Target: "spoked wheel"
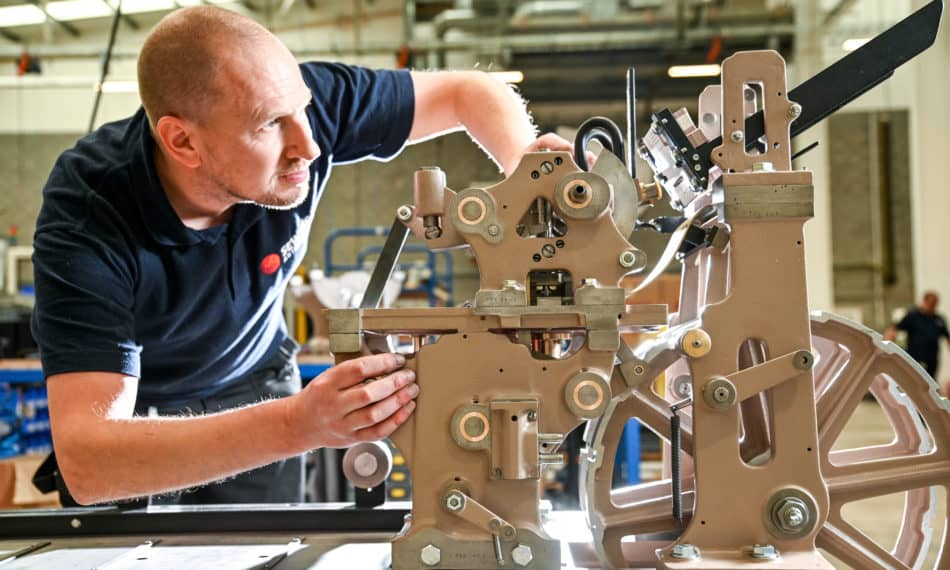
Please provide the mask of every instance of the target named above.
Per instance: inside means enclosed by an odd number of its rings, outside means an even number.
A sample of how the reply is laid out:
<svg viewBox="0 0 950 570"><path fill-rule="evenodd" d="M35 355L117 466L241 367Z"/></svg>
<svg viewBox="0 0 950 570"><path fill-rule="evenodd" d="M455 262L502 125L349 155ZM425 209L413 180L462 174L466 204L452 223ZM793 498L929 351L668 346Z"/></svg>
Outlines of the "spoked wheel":
<svg viewBox="0 0 950 570"><path fill-rule="evenodd" d="M875 331L832 315L817 314L812 317L813 344L818 357L814 370L822 475L829 489L830 511L817 537L817 546L852 568L922 568L926 560L939 510L943 531L933 568L950 568L950 560L944 552L947 540L946 505L938 505L936 488L950 486L950 402L938 393L936 383L896 345L885 343ZM589 449L587 460L582 463L582 502L591 528L598 557L604 568L648 568L656 565L655 549L667 546L688 522L692 505L692 481L688 458L683 473L683 522L677 522L671 515L671 479L613 489L612 470L623 425L633 417L668 443L670 436L670 403L653 392L651 386L641 386L623 401L614 401L602 418L589 424L585 439ZM904 502L901 520L892 521L896 535L870 537L847 518L850 504L890 496ZM886 444L860 447L851 443L846 426L862 405L868 395L876 401L894 437ZM691 454L692 443L690 418L681 411L683 455ZM754 432L766 423L757 419L744 423L745 436L765 440L768 436Z"/></svg>

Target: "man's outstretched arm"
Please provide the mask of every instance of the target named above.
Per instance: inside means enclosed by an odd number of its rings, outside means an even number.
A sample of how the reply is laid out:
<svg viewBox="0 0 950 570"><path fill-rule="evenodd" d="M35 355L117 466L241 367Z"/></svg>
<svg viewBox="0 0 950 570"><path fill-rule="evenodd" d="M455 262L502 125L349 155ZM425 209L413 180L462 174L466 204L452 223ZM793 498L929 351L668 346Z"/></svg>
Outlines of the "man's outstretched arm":
<svg viewBox="0 0 950 570"><path fill-rule="evenodd" d="M464 128L501 167L506 176L512 173L525 153L542 149L570 151L573 145L551 132L539 137L522 98L507 85L482 72L472 71L452 71L448 72L412 72L415 95L414 119L409 139L410 143L426 140L435 136Z"/></svg>
<svg viewBox="0 0 950 570"><path fill-rule="evenodd" d="M50 376L47 382L52 431L59 466L71 494L80 504L93 504L179 490L219 480L317 447L344 447L359 441L371 441L386 437L407 420L414 409L417 390L412 371L397 369L405 362L399 355L385 354L353 360L337 365L312 381L300 394L209 415L152 418L132 417L138 380L120 374L97 372L68 373ZM388 374L385 378L365 384L363 380Z"/></svg>

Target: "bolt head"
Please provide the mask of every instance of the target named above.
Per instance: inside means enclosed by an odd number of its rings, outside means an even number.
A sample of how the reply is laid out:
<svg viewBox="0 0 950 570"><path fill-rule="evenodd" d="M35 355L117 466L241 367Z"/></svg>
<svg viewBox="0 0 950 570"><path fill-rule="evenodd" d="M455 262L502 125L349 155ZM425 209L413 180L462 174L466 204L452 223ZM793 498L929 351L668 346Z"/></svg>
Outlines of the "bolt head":
<svg viewBox="0 0 950 570"><path fill-rule="evenodd" d="M788 113L790 117L795 118L799 117L802 113L803 109L801 105L797 103L792 103L789 109Z"/></svg>
<svg viewBox="0 0 950 570"><path fill-rule="evenodd" d="M403 205L398 208L396 213L399 220L405 222L410 220L413 216L413 212L412 208L406 205Z"/></svg>
<svg viewBox="0 0 950 570"><path fill-rule="evenodd" d="M730 139L734 142L739 143L737 142L742 142L744 139L744 132L739 130L735 130L737 131L733 131L730 135Z"/></svg>
<svg viewBox="0 0 950 570"><path fill-rule="evenodd" d="M752 555L753 557L759 559L774 559L778 557L778 551L774 546L769 544L763 545L757 545L759 544L753 546Z"/></svg>
<svg viewBox="0 0 950 570"><path fill-rule="evenodd" d="M675 544L672 549L671 554L673 558L684 559L694 559L699 558L700 554L698 548L690 544L684 543Z"/></svg>
<svg viewBox="0 0 950 570"><path fill-rule="evenodd" d="M533 561L533 553L530 546L523 544L519 544L511 551L512 559L517 566L526 567Z"/></svg>
<svg viewBox="0 0 950 570"><path fill-rule="evenodd" d="M441 552L439 548L432 544L429 544L422 548L420 555L420 559L422 563L428 566L434 566L440 563L441 559Z"/></svg>
<svg viewBox="0 0 950 570"><path fill-rule="evenodd" d="M552 163L548 161L545 161L541 163L540 170L545 174L549 174L554 171L554 167Z"/></svg>
<svg viewBox="0 0 950 570"><path fill-rule="evenodd" d="M500 227L496 224L492 224L488 226L487 230L488 234L492 236L496 236L499 235L500 231Z"/></svg>

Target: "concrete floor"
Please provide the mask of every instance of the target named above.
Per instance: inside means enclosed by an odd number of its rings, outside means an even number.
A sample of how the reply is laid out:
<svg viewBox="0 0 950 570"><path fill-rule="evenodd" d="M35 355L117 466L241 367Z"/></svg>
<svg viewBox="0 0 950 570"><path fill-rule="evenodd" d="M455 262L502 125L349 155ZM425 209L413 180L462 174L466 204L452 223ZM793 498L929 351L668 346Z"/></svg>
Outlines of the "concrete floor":
<svg viewBox="0 0 950 570"><path fill-rule="evenodd" d="M903 516L904 494L896 494L847 504L843 510L844 518L887 549L891 549L895 544ZM875 401L864 401L859 406L835 445L835 449L846 449L890 443L895 434ZM944 487L937 487L936 491L937 495L937 509L932 521L933 532L928 556L921 568L926 569L935 568L937 554L940 547L946 521L947 496ZM850 568L850 566L833 559L836 568Z"/></svg>

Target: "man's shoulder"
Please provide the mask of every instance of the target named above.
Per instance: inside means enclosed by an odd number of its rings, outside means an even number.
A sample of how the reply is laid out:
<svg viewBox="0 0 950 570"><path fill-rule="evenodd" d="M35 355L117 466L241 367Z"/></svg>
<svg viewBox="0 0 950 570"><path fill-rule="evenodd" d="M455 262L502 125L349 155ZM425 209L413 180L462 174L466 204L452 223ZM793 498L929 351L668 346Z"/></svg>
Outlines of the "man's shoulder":
<svg viewBox="0 0 950 570"><path fill-rule="evenodd" d="M55 162L43 191L44 202L39 221L38 230L47 221L65 221L72 215L79 216L88 209L87 203L91 201L122 211L127 205L128 188L132 185L131 178L137 162L141 160L141 141L143 128L148 128L142 111L131 117L106 124L80 139L73 147L63 152Z"/></svg>

